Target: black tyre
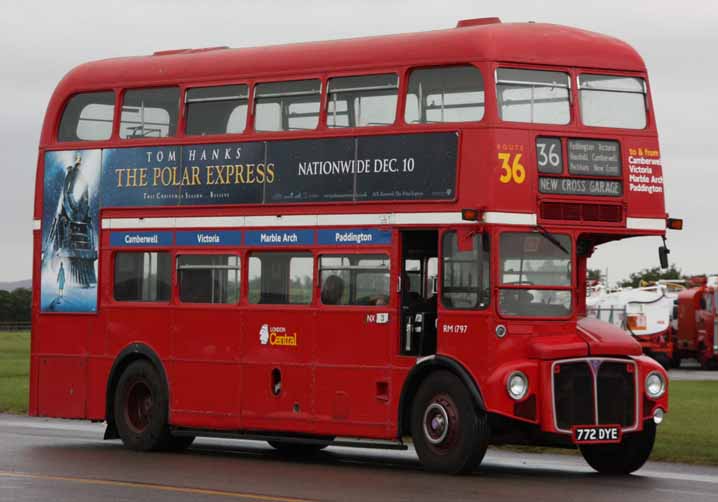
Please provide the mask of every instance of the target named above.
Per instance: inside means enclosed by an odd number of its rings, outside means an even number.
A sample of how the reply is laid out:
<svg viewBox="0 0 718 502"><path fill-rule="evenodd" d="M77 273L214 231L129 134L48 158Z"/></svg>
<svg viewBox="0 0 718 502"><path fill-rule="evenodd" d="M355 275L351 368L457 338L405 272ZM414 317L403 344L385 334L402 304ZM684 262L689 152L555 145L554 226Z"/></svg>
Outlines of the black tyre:
<svg viewBox="0 0 718 502"><path fill-rule="evenodd" d="M447 371L439 371L428 376L421 385L413 401L411 415L411 429L413 442L419 458L426 469L432 471L452 474L469 473L480 464L488 447L489 433L488 421L485 413L475 407L469 392L463 383L453 374Z"/></svg>
<svg viewBox="0 0 718 502"><path fill-rule="evenodd" d="M662 353L657 353L659 354L654 354L653 357L665 370L669 370L670 369L672 365L672 361L671 360L666 354Z"/></svg>
<svg viewBox="0 0 718 502"><path fill-rule="evenodd" d="M681 366L681 362L682 360L680 356L677 351L674 351L671 361L672 368L679 369Z"/></svg>
<svg viewBox="0 0 718 502"><path fill-rule="evenodd" d="M165 385L161 377L153 365L147 361L141 360L130 364L121 375L116 390L114 398L114 418L118 432L125 446L133 450L142 451L149 451L167 449L173 444L182 446L187 442L187 438L171 437L168 425L168 393Z"/></svg>
<svg viewBox="0 0 718 502"><path fill-rule="evenodd" d="M317 453L330 445L330 441L323 443L300 443L271 440L273 441L268 441L268 444L283 454L289 456L303 457L304 456L310 456Z"/></svg>
<svg viewBox="0 0 718 502"><path fill-rule="evenodd" d="M643 431L626 435L620 444L590 445L581 445L580 450L585 460L590 466L601 474L614 475L624 475L632 473L642 467L649 457L654 444L656 432L656 426L652 419L644 422L644 427Z"/></svg>

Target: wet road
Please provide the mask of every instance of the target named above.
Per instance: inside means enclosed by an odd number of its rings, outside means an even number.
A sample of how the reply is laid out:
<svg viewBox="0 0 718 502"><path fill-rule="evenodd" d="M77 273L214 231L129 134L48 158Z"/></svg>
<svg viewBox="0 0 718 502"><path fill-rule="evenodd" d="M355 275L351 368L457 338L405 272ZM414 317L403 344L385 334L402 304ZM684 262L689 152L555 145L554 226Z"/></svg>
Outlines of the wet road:
<svg viewBox="0 0 718 502"><path fill-rule="evenodd" d="M673 381L718 381L718 371L714 370L702 370L698 361L691 359L687 359L682 361L680 368L673 368L669 370L669 378Z"/></svg>
<svg viewBox="0 0 718 502"><path fill-rule="evenodd" d="M669 377L671 381L718 381L718 371L713 370L711 371L707 371L691 369L671 369L669 372Z"/></svg>
<svg viewBox="0 0 718 502"><path fill-rule="evenodd" d="M488 453L480 472L470 476L453 477L423 473L413 452L362 450L332 447L311 459L283 458L263 443L225 440L199 439L187 453L142 454L125 450L118 441L101 441L103 426L84 422L60 421L0 415L0 501L33 501L80 502L102 500L159 502L211 501L286 502L321 501L525 500L554 502L622 500L659 502L681 500L718 502L718 469L674 464L649 463L635 475L627 477L605 477L594 474L578 456L523 454L493 450Z"/></svg>

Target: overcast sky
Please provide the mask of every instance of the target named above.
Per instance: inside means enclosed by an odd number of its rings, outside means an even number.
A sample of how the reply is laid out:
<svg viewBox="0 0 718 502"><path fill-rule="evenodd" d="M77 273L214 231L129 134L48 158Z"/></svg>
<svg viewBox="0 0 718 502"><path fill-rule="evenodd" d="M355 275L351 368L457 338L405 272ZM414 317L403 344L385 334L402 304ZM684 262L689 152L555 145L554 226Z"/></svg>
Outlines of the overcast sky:
<svg viewBox="0 0 718 502"><path fill-rule="evenodd" d="M225 45L239 47L452 28L458 19L497 16L506 22L540 21L569 25L618 37L635 47L647 63L657 115L669 214L686 219L684 232L670 232L671 259L686 273L718 272L718 158L712 153L718 133L718 29L718 6L713 0L673 1L602 0L598 2L562 1L456 1L452 2L369 0L359 2L327 1L221 1L101 0L52 2L0 0L0 151L3 159L0 186L1 243L0 252L0 281L18 280L31 277L32 240L32 205L38 141L45 107L56 84L74 66L92 60L118 56L147 54L157 50ZM611 283L641 268L656 266L659 238L644 238L612 243L599 248L589 264L594 268L608 269Z"/></svg>

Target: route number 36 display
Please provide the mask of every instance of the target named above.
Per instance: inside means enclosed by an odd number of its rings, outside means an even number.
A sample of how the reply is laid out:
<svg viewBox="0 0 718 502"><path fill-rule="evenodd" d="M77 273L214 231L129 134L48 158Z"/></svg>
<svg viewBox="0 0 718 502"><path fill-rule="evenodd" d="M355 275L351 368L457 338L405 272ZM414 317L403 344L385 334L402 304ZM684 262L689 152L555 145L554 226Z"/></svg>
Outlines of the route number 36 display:
<svg viewBox="0 0 718 502"><path fill-rule="evenodd" d="M513 154L508 152L499 152L498 157L501 162L502 173L499 179L500 183L509 183L513 182L518 184L522 184L525 181L526 175L525 167L521 163L522 154L520 153Z"/></svg>

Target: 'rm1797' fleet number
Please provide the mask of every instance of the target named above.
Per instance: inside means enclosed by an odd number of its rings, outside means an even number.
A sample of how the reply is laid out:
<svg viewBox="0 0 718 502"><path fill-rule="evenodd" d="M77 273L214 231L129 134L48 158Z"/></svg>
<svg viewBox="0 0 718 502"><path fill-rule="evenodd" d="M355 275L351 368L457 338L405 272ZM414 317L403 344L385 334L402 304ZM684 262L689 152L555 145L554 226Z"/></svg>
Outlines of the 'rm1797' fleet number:
<svg viewBox="0 0 718 502"><path fill-rule="evenodd" d="M444 324L442 328L442 333L453 334L466 334L468 331L468 325L462 324Z"/></svg>

